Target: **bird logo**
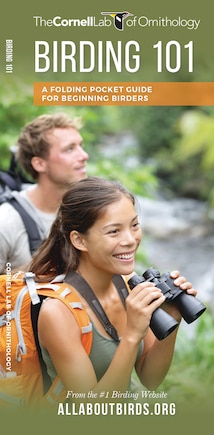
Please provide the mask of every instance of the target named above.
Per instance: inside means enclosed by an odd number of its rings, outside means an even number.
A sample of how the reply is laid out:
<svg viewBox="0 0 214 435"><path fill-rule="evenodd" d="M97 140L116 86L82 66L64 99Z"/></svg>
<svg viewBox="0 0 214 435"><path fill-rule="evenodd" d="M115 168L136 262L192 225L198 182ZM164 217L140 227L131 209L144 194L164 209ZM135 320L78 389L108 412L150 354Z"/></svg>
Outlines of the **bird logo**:
<svg viewBox="0 0 214 435"><path fill-rule="evenodd" d="M110 15L114 20L114 25L116 29L122 31L124 28L124 19L128 17L128 16L132 16L134 15L126 11L122 12L101 12L102 15Z"/></svg>

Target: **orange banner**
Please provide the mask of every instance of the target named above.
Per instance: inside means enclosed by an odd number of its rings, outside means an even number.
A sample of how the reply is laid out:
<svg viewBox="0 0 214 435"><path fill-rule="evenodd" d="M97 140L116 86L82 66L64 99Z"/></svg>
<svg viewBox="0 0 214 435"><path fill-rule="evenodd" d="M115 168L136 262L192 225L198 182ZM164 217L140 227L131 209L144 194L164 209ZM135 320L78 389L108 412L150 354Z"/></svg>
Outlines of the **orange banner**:
<svg viewBox="0 0 214 435"><path fill-rule="evenodd" d="M34 82L34 105L41 106L110 106L116 105L119 106L214 106L214 82Z"/></svg>

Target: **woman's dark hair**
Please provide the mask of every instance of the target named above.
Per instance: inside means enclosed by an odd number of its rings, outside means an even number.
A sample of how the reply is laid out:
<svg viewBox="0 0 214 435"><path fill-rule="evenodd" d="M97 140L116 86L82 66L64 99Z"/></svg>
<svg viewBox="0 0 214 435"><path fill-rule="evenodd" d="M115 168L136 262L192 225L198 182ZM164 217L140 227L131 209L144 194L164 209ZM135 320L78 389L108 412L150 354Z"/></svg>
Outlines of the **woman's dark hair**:
<svg viewBox="0 0 214 435"><path fill-rule="evenodd" d="M70 239L70 232L75 230L82 234L86 234L89 229L93 226L97 219L101 217L105 211L106 207L111 204L120 200L122 196L126 196L135 204L134 196L124 187L118 182L95 177L89 177L73 184L69 190L64 194L57 216L51 228L49 236L47 240L42 245L34 256L30 265L30 270L35 273L38 278L51 278L62 273L66 273L70 270L77 270L81 252L72 245Z"/></svg>

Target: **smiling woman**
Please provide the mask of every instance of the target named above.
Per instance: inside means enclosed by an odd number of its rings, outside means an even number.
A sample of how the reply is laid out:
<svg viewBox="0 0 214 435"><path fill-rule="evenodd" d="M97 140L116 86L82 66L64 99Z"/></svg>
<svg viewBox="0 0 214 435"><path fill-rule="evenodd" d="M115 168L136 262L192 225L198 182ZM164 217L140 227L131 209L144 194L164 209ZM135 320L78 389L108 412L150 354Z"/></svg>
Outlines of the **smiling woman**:
<svg viewBox="0 0 214 435"><path fill-rule="evenodd" d="M86 234L80 235L75 231L70 234L71 243L81 252L81 262L78 267L79 272L84 274L84 268L87 267L88 261L94 266L99 268L103 273L117 274L127 275L133 272L134 266L135 254L141 240L141 231L136 213L133 206L133 202L127 197L123 195L118 201L108 205L105 210L93 225L93 231L89 229ZM93 278L93 272L87 277L91 281Z"/></svg>
<svg viewBox="0 0 214 435"><path fill-rule="evenodd" d="M39 275L48 275L52 270L52 276L62 272L67 273L70 269L75 270L83 269L85 264L91 264L93 256L93 261L99 262L98 248L103 259L105 250L105 266L103 266L103 273L110 273L110 276L115 273L124 273L124 270L118 270L118 266L123 267L123 261L118 261L117 256L126 255L130 256L131 252L132 269L134 269L134 255L141 240L141 230L138 222L138 218L134 206L135 201L133 195L126 190L123 186L118 183L109 181L94 177L88 177L81 182L73 184L72 188L65 194L56 220L52 229L52 236L50 242L46 244L39 256L39 267L37 268L36 258L33 263L34 272ZM61 249L54 255L49 256L49 250L57 237L57 242ZM105 270L107 261L109 270ZM47 249L48 255L44 255ZM133 271L130 272L126 271L126 275Z"/></svg>
<svg viewBox="0 0 214 435"><path fill-rule="evenodd" d="M89 356L83 346L80 330L75 319L64 304L57 300L47 299L40 310L38 325L39 338L43 356L52 379L59 375L66 390L87 395L91 392L103 399L103 390L111 399L114 390L123 392L132 389L131 375L134 365L140 381L149 389L155 389L164 378L171 363L175 341L176 331L159 343L149 327L152 314L166 300L160 290L151 282L140 283L129 293L125 278L133 274L135 262L135 254L140 243L142 234L135 208L134 196L119 183L95 177L89 177L74 184L65 194L49 236L31 262L30 269L41 280L53 279L59 274L65 274L64 280L69 283L71 277L74 273L77 280L86 284L84 294L78 285L76 292L83 308L89 317L92 325L92 345ZM181 277L177 271L171 274L174 284L192 294L196 293L191 284ZM179 321L181 317L177 309L172 306L168 310ZM107 323L101 321L100 312L104 312ZM125 303L120 294L126 292ZM122 285L122 291L118 286L118 278ZM111 335L112 328L117 334ZM89 299L92 294L93 305ZM105 327L110 324L110 329Z"/></svg>

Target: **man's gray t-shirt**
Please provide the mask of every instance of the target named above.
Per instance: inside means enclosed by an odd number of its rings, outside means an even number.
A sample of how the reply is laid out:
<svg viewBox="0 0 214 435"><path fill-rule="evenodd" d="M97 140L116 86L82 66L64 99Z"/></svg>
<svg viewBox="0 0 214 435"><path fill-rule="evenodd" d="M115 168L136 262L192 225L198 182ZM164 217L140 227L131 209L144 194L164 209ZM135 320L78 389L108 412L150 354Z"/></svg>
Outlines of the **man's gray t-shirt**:
<svg viewBox="0 0 214 435"><path fill-rule="evenodd" d="M28 236L22 219L13 206L8 203L3 203L0 207L0 273L3 273L8 261L11 265L12 270L22 269L22 267L29 263L31 259L31 255L29 247ZM55 218L56 214L52 214L44 213L33 205L29 200L26 194L27 190L23 190L22 192L16 192L14 196L19 194L22 204L26 204L26 209L30 211L35 220L39 222L39 229L42 239L46 238L49 232L51 226Z"/></svg>

